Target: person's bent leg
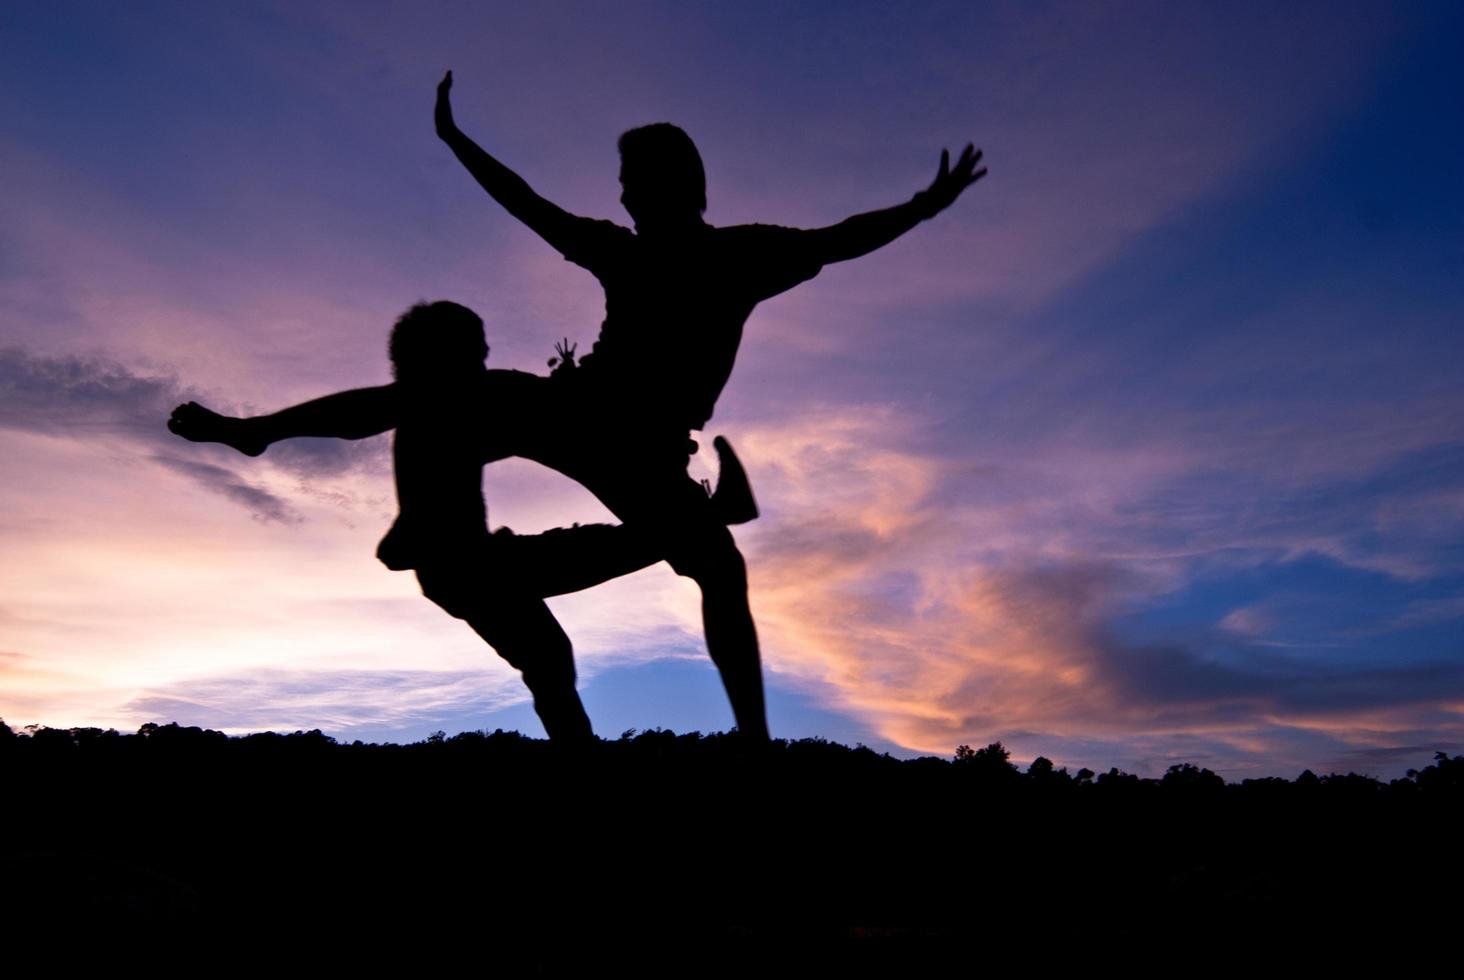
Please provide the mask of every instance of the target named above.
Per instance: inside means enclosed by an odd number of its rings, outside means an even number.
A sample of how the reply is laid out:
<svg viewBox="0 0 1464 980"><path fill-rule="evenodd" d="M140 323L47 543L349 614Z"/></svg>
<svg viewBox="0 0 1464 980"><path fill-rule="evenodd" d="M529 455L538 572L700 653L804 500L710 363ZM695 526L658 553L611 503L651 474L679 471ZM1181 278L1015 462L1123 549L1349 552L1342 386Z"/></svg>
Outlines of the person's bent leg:
<svg viewBox="0 0 1464 980"><path fill-rule="evenodd" d="M467 619L468 624L501 656L520 672L533 697L535 710L551 740L558 742L583 742L593 738L592 726L577 692L572 644L546 604L537 598L496 606L490 614Z"/></svg>
<svg viewBox="0 0 1464 980"><path fill-rule="evenodd" d="M515 588L525 594L546 598L580 591L645 568L662 560L663 556L653 540L622 525L589 524L549 530L538 534L518 535L505 527L492 534L492 546L501 566L512 571Z"/></svg>
<svg viewBox="0 0 1464 980"><path fill-rule="evenodd" d="M514 587L523 593L544 598L580 591L655 564L665 557L664 537L622 525L580 524L529 535L518 535L503 527L492 535L492 544L498 566L512 569ZM715 441L722 465L716 488L706 501L712 522L720 524L744 523L757 517L758 512L750 483L730 444L720 436Z"/></svg>
<svg viewBox="0 0 1464 980"><path fill-rule="evenodd" d="M519 670L533 697L535 710L551 740L562 742L584 742L594 737L591 724L577 693L572 643L543 600L519 594L508 594L483 577L443 569L417 570L424 595L453 616L462 619L509 664Z"/></svg>

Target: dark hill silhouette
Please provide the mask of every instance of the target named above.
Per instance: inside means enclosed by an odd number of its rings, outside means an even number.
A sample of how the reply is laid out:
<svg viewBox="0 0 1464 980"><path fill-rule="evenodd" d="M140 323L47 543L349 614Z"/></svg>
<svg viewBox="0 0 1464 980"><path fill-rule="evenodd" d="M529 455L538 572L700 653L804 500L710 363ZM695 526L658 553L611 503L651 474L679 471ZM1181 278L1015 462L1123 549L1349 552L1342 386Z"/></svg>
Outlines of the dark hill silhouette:
<svg viewBox="0 0 1464 980"><path fill-rule="evenodd" d="M407 745L339 743L317 731L235 737L172 725L146 725L134 735L96 729L0 729L0 762L14 813L0 858L6 884L0 917L12 923L64 908L69 923L121 922L133 936L335 934L383 929L398 937L434 932L492 950L492 957L549 970L629 957L641 963L712 950L721 965L758 962L771 944L795 944L807 955L870 968L1062 935L1066 941L1151 944L1168 936L1224 935L1231 946L1356 926L1374 937L1445 914L1433 886L1456 881L1464 863L1453 844L1464 795L1464 758L1439 755L1433 765L1387 783L1355 774L1225 782L1209 770L1180 764L1159 779L1058 769L1042 758L1021 773L1000 745L907 761L818 739L755 745L721 734L636 732L577 751L509 732L467 732Z"/></svg>

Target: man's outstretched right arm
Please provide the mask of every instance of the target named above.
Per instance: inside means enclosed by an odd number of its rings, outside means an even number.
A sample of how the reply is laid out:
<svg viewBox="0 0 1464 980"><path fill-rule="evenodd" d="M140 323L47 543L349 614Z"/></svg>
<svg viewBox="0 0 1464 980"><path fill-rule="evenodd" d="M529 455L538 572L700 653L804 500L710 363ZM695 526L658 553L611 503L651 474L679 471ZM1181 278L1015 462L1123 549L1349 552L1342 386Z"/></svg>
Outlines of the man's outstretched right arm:
<svg viewBox="0 0 1464 980"><path fill-rule="evenodd" d="M396 428L400 414L399 395L395 384L335 393L267 415L243 418L220 415L192 401L175 408L168 422L168 430L190 441L223 443L249 456L259 456L274 442L297 437L321 437L347 439L361 439Z"/></svg>
<svg viewBox="0 0 1464 980"><path fill-rule="evenodd" d="M489 154L458 129L453 118L450 100L452 72L448 71L438 86L434 118L438 136L449 146L460 161L489 195L512 215L530 228L562 254L572 248L576 224L585 220L569 213L536 193L524 179Z"/></svg>
<svg viewBox="0 0 1464 980"><path fill-rule="evenodd" d="M951 205L964 189L985 176L988 169L979 166L983 154L972 145L968 145L952 168L948 151L943 151L937 176L930 186L905 203L894 207L853 216L835 225L803 232L805 247L821 265L858 258L888 244Z"/></svg>

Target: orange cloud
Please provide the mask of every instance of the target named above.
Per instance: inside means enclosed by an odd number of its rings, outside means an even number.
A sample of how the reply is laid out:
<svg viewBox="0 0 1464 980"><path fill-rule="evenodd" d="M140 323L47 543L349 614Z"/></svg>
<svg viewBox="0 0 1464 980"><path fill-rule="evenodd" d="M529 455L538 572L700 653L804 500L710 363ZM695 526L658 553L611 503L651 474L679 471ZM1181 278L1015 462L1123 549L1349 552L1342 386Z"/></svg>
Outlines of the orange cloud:
<svg viewBox="0 0 1464 980"><path fill-rule="evenodd" d="M1066 740L1102 741L1167 738L1181 752L1189 735L1243 754L1278 749L1278 728L1325 734L1341 743L1382 745L1422 728L1429 712L1433 732L1464 731L1457 705L1420 695L1434 683L1426 668L1379 670L1369 677L1293 662L1236 634L1236 615L1214 630L1242 645L1226 659L1188 646L1148 647L1119 641L1108 626L1119 612L1176 588L1186 573L1166 554L1147 555L1091 511L1092 495L1035 486L1030 500L972 491L971 481L1003 479L998 468L984 473L915 451L918 421L887 408L844 408L810 414L794 425L757 427L738 436L769 516L747 535L754 603L770 669L866 722L884 738L913 749L947 755L955 745L1016 736L1054 756ZM1132 473L1099 489L1114 496L1102 505L1117 512L1152 488ZM1394 691L1391 708L1368 702L1366 692ZM1459 688L1456 672L1442 667L1437 682ZM1111 461L1091 465L1095 472L1118 470ZM1092 525L1074 533L1075 513Z"/></svg>

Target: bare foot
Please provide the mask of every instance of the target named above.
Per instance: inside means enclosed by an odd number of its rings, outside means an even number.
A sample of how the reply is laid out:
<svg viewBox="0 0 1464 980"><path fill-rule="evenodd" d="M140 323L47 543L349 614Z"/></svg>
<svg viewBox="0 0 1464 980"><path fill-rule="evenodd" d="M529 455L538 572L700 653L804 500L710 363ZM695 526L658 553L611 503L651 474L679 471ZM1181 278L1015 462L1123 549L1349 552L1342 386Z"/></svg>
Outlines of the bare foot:
<svg viewBox="0 0 1464 980"><path fill-rule="evenodd" d="M270 444L258 435L253 420L224 416L194 402L189 402L175 408L167 424L169 431L192 442L215 442L224 444L248 456L260 456Z"/></svg>

